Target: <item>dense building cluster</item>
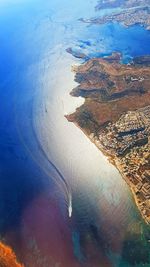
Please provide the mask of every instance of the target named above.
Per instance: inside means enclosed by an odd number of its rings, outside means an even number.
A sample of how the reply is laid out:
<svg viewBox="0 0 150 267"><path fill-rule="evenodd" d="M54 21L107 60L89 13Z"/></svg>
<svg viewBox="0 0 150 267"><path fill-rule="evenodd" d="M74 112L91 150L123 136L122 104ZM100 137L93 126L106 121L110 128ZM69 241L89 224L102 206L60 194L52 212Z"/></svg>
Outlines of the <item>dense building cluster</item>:
<svg viewBox="0 0 150 267"><path fill-rule="evenodd" d="M145 217L148 222L150 222L150 168L149 170L150 162L150 106L145 107L136 111L130 111L122 115L119 120L115 123L110 123L99 135L96 141L97 145L102 146L103 150L107 153L113 155L115 164L127 182L131 187L133 191L136 196L137 201L143 216Z"/></svg>
<svg viewBox="0 0 150 267"><path fill-rule="evenodd" d="M102 17L91 19L91 21L89 22L101 24L117 21L115 22L122 23L127 27L132 26L138 24L145 27L148 30L150 30L150 8L146 6L147 7L136 8L134 9L124 10L119 13L114 13L110 15L106 15Z"/></svg>
<svg viewBox="0 0 150 267"><path fill-rule="evenodd" d="M140 0L103 0L101 1L102 0L98 1L98 3L96 7L97 10L109 8L115 8L119 7L124 8L128 8L139 7L144 5L145 6L150 5L150 0L144 0L146 1Z"/></svg>
<svg viewBox="0 0 150 267"><path fill-rule="evenodd" d="M130 111L125 114L122 115L119 120L115 123L109 123L107 127L99 134L99 140L102 145L110 152L115 156L125 156L132 148L136 146L139 147L144 145L148 143L148 138L149 132L148 121L149 119L145 113L143 112L139 110L140 111Z"/></svg>
<svg viewBox="0 0 150 267"><path fill-rule="evenodd" d="M149 85L150 79L150 60L149 56L134 58L132 62L125 64L120 63L121 55L115 52L110 56L103 58L92 59L77 67L74 71L76 72L75 79L79 85L71 91L72 96L81 96L85 98L85 103L72 114L67 117L70 121L75 122L107 157L117 168L130 187L134 195L135 200L140 211L146 222L150 223L150 136L150 89Z"/></svg>

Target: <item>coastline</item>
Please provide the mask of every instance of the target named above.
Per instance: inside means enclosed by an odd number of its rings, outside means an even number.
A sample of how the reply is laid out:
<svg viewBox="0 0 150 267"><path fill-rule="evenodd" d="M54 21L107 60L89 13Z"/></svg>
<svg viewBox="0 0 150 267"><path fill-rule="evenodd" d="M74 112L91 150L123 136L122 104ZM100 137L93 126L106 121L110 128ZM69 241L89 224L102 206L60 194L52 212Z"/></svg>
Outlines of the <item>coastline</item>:
<svg viewBox="0 0 150 267"><path fill-rule="evenodd" d="M82 96L85 100L84 104L77 109L73 114L66 116L67 120L76 124L107 158L112 165L118 170L121 176L130 189L134 198L137 207L142 217L147 224L150 224L150 199L149 168L148 166L150 162L149 157L149 135L150 131L149 124L150 119L149 90L149 72L148 63L143 64L145 58L141 57L138 60L135 58L132 64L126 65L120 62L120 54L113 53L112 55L105 58L93 58L78 67L73 69L75 73L75 80L79 85L71 91L71 95L75 97ZM146 56L147 62L149 62L149 56ZM139 61L140 64L134 64Z"/></svg>
<svg viewBox="0 0 150 267"><path fill-rule="evenodd" d="M117 169L121 176L124 180L128 186L132 194L132 196L136 206L137 207L140 214L142 218L147 225L150 225L150 223L147 218L143 213L141 209L139 204L138 199L134 190L134 188L131 183L122 172L118 165L117 166L116 161L114 157L112 157L112 155L103 149L101 145L100 147L100 142L99 144L89 135L79 126L77 122L73 121L72 121L86 136L99 150L106 158L109 162L111 164ZM68 119L66 115L65 117Z"/></svg>

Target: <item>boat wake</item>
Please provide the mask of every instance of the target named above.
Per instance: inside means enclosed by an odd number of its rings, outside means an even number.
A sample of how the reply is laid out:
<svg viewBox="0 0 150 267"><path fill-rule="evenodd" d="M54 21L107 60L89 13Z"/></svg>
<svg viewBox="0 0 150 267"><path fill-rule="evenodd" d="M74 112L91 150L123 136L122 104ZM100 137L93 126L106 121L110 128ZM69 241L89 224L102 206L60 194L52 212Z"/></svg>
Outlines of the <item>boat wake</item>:
<svg viewBox="0 0 150 267"><path fill-rule="evenodd" d="M68 213L69 218L71 218L72 214L72 197L71 188L69 184L68 184L63 175L60 171L51 160L50 160L42 146L37 136L35 129L34 120L32 120L32 124L30 129L32 129L32 134L37 146L38 146L38 151L42 152L40 153L45 162L49 163L47 168L47 164L42 164L40 158L38 159L37 155L34 154L30 146L25 139L22 131L22 127L20 127L18 118L17 113L16 111L15 114L16 128L21 142L26 150L33 160L37 163L47 176L55 182L58 186L59 188L61 185L61 189L63 188L64 193L65 191ZM33 119L33 106L31 106L31 113Z"/></svg>

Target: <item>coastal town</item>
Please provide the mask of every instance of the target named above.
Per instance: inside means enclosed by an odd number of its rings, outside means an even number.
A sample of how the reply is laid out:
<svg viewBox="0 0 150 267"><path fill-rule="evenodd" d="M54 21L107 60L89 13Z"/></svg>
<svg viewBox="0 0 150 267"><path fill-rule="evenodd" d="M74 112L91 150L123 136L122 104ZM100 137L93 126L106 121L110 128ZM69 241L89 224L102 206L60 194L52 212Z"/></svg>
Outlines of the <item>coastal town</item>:
<svg viewBox="0 0 150 267"><path fill-rule="evenodd" d="M126 8L131 8L139 6L146 6L150 5L150 0L144 0L146 1L140 0L103 0L99 0L97 6L96 5L96 10L111 8L119 8L117 7Z"/></svg>
<svg viewBox="0 0 150 267"><path fill-rule="evenodd" d="M75 123L90 139L108 158L111 163L115 165L130 188L132 192L138 208L145 222L150 223L150 136L150 94L149 83L150 81L149 56L135 58L128 64L121 63L121 53L114 53L106 58L93 58L82 64L73 68L75 75L75 80L79 85L71 91L71 95L76 97L81 96L85 98L85 103L72 114L66 116L68 120Z"/></svg>
<svg viewBox="0 0 150 267"><path fill-rule="evenodd" d="M148 30L150 30L150 0L145 1L139 0L102 0L104 1L99 1L96 7L96 11L100 11L104 9L110 9L111 11L112 12L108 12L104 15L99 14L98 16L89 19L83 18L80 19L82 22L96 24L116 23L120 23L127 27L133 26L135 25L139 25L143 27Z"/></svg>
<svg viewBox="0 0 150 267"><path fill-rule="evenodd" d="M116 12L109 15L109 14L102 17L95 18L88 20L90 21L84 20L82 21L87 22L101 24L116 22L120 23L127 27L129 27L135 25L140 25L144 27L148 30L150 30L150 9L148 6L144 6L144 7L130 9L126 10L122 10L121 12Z"/></svg>
<svg viewBox="0 0 150 267"><path fill-rule="evenodd" d="M104 130L100 132L98 137L93 137L96 144L102 150L113 159L113 162L120 172L126 181L130 186L135 196L141 211L143 218L145 218L148 223L150 223L150 168L149 170L150 162L150 105L148 107L134 111L130 111L122 115L119 120L115 123L110 123Z"/></svg>
<svg viewBox="0 0 150 267"><path fill-rule="evenodd" d="M119 64L121 57L119 53L114 53L110 56L102 59L94 59L89 61L76 69L75 81L80 84L72 90L71 95L76 96L81 96L85 98L85 103L67 118L71 121L75 122L91 140L109 159L117 168L131 189L138 207L144 220L150 224L150 114L149 75L150 57L145 55L141 57L133 58L133 60L125 66L123 64ZM120 23L126 27L137 25L143 26L146 30L150 30L150 0L143 1L141 0L104 0L97 3L96 10L98 11L105 9L112 9L111 13L88 19L81 18L80 21L91 24ZM115 8L122 8L119 11Z"/></svg>

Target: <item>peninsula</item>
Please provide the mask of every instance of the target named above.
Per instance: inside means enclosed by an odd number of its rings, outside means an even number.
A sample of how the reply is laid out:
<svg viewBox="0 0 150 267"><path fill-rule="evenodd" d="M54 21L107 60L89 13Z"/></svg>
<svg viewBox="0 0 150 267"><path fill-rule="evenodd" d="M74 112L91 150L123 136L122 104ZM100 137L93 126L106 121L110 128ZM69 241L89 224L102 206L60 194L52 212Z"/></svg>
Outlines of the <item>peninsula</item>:
<svg viewBox="0 0 150 267"><path fill-rule="evenodd" d="M87 23L102 24L115 22L120 23L127 27L133 26L136 25L140 25L147 29L148 30L150 30L150 7L146 7L135 8L126 10L123 10L119 12L115 12L111 14L105 15L101 17L93 18L86 20L87 19L82 19L80 20Z"/></svg>
<svg viewBox="0 0 150 267"><path fill-rule="evenodd" d="M117 7L125 8L129 8L145 6L150 6L150 0L144 0L146 1L140 0L105 0L101 1L98 1L98 3L96 7L96 10L111 8L119 8Z"/></svg>
<svg viewBox="0 0 150 267"><path fill-rule="evenodd" d="M150 86L150 56L139 57L134 59L131 63L127 64L121 63L121 54L117 53L113 53L112 55L104 58L93 58L78 66L72 67L75 74L75 80L79 85L71 91L71 95L76 97L80 96L85 98L85 103L72 114L66 116L69 121L75 123L108 158L111 163L115 165L131 189L138 207L144 220L150 224Z"/></svg>
<svg viewBox="0 0 150 267"><path fill-rule="evenodd" d="M96 7L96 10L100 10L110 8L112 9L112 12L102 16L100 15L97 17L89 19L85 19L81 18L80 20L86 23L93 23L98 24L113 23L115 22L120 23L127 27L138 25L142 26L148 30L150 30L150 0L147 0L143 2L142 0L119 0L121 1L115 0L103 0L105 1L100 1ZM115 8L120 8L120 10L119 11Z"/></svg>

